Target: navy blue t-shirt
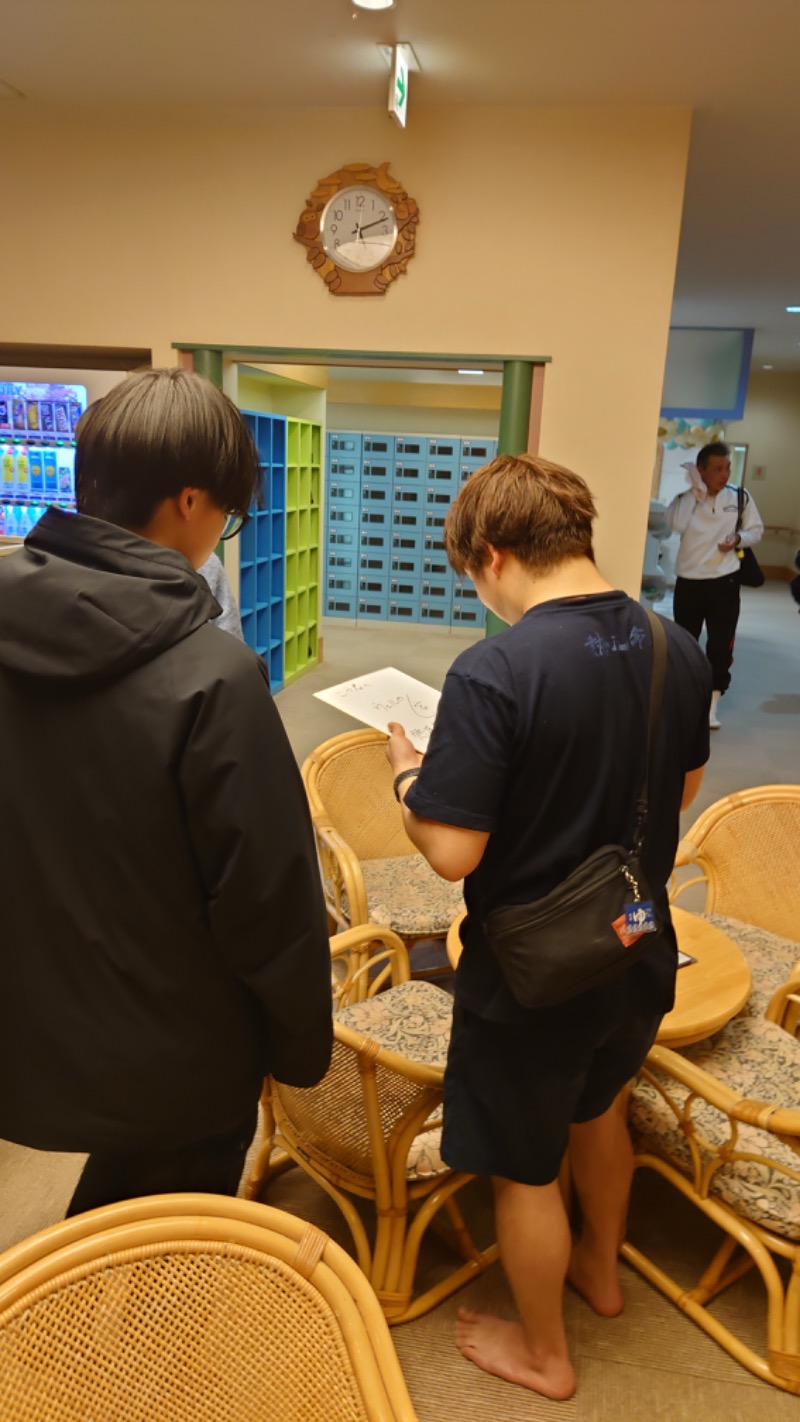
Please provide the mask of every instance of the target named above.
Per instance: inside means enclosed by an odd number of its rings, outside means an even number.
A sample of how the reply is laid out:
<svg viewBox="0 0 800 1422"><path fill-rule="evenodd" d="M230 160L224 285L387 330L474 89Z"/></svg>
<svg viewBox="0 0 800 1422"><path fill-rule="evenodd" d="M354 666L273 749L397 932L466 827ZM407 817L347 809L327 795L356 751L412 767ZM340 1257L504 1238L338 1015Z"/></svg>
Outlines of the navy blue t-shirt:
<svg viewBox="0 0 800 1422"><path fill-rule="evenodd" d="M514 1021L521 1012L482 933L481 921L492 908L534 901L549 892L591 853L606 843L632 845L636 803L644 777L653 640L643 607L620 590L577 598L556 599L533 607L513 627L462 652L447 675L433 733L419 774L404 801L420 817L491 834L481 862L464 882L468 917L461 930L464 948L456 979L457 1000L479 1015L499 1021ZM709 751L710 664L693 637L670 621L664 621L668 650L663 702L655 737L644 866L658 908L667 913L667 888L679 837L679 814L685 774L707 762Z"/></svg>

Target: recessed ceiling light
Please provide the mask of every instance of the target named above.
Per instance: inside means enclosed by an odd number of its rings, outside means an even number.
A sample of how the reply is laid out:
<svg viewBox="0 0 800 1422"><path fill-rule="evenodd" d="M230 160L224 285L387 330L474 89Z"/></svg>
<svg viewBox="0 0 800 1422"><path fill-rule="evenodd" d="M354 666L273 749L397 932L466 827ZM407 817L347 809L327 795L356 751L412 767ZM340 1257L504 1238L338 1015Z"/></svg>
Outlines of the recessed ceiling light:
<svg viewBox="0 0 800 1422"><path fill-rule="evenodd" d="M376 11L392 8L394 4L394 0L352 0L352 2L357 8Z"/></svg>
<svg viewBox="0 0 800 1422"><path fill-rule="evenodd" d="M788 313L800 313L800 306L796 305L790 305L785 308Z"/></svg>
<svg viewBox="0 0 800 1422"><path fill-rule="evenodd" d="M457 374L464 376L481 376L485 373L483 370L475 369L459 369Z"/></svg>

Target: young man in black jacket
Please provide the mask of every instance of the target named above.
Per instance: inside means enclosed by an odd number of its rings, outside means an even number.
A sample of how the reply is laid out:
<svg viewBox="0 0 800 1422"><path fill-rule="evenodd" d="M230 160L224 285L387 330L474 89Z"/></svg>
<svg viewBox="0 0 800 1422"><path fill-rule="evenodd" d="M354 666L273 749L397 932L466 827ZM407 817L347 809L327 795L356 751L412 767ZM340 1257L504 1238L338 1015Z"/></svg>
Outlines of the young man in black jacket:
<svg viewBox="0 0 800 1422"><path fill-rule="evenodd" d="M0 782L2 937L0 956L0 1136L39 1149L90 1153L69 1213L138 1195L183 1189L235 1194L265 1073L298 1086L314 1085L328 1068L332 1039L329 948L317 864L303 787L259 657L208 623L221 610L197 572L222 536L240 526L260 485L258 457L240 413L211 383L181 370L153 370L129 377L86 412L77 429L77 515L50 508L15 555L0 561L0 722L7 754Z"/></svg>

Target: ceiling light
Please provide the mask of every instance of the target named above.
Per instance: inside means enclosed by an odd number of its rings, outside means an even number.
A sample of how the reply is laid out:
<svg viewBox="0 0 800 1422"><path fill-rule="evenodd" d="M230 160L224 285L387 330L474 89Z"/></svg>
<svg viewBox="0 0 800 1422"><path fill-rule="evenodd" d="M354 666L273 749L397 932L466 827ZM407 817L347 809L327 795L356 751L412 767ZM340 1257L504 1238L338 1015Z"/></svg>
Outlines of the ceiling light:
<svg viewBox="0 0 800 1422"><path fill-rule="evenodd" d="M795 305L791 305L786 307L786 311L789 313L800 313L800 306Z"/></svg>
<svg viewBox="0 0 800 1422"><path fill-rule="evenodd" d="M376 11L385 10L393 7L395 0L353 0L353 4L358 8L367 10Z"/></svg>
<svg viewBox="0 0 800 1422"><path fill-rule="evenodd" d="M764 364L761 369L767 370L771 370L773 369L773 365L771 364Z"/></svg>
<svg viewBox="0 0 800 1422"><path fill-rule="evenodd" d="M483 376L485 372L483 370L475 369L459 369L457 374L464 376Z"/></svg>

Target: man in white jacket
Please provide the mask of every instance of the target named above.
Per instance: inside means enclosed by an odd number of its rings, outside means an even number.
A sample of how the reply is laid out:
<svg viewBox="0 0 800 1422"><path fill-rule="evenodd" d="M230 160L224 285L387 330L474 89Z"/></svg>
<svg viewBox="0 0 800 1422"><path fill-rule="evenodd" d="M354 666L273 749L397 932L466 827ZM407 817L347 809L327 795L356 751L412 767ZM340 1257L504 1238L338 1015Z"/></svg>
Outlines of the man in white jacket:
<svg viewBox="0 0 800 1422"><path fill-rule="evenodd" d="M677 577L674 593L674 620L699 640L704 622L707 636L706 653L712 666L713 688L709 725L716 729L720 725L718 713L719 700L730 684L734 639L740 611L740 585L738 549L756 544L763 536L763 524L752 498L745 492L741 526L737 532L739 508L738 489L728 484L731 466L729 446L716 441L702 448L697 457L696 470L689 467L690 488L674 498L666 512L667 524L681 539L676 562Z"/></svg>

